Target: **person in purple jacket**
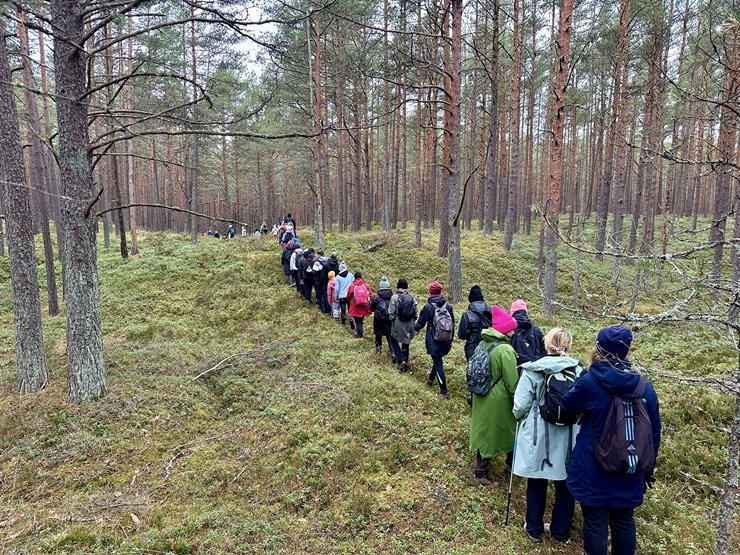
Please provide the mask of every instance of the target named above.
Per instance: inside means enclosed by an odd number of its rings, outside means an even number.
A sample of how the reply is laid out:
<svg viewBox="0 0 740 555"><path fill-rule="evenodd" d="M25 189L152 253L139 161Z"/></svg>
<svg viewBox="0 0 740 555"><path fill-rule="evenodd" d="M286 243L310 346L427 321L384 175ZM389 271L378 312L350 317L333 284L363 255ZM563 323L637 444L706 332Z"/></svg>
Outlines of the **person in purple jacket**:
<svg viewBox="0 0 740 555"><path fill-rule="evenodd" d="M643 473L621 474L604 470L596 459L595 450L604 432L606 418L614 396L633 394L641 380L646 381L642 396L652 428L653 449L657 458L661 432L661 424L657 394L652 384L635 371L627 357L632 340L632 332L622 324L601 329L597 335L591 367L576 380L574 385L562 398L561 407L571 414L582 414L581 428L569 461L567 485L574 498L580 503L583 515L583 539L585 555L606 555L609 533L611 528L611 555L634 555L636 548L636 530L633 510L642 504L645 491L652 486L654 467Z"/></svg>

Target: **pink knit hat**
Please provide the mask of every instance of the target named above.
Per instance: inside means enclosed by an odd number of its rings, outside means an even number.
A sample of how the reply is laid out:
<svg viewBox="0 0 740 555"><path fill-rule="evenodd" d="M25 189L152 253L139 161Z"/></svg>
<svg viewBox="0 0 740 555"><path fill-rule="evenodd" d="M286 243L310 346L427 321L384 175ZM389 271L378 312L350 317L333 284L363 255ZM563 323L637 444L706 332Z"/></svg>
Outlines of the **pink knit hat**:
<svg viewBox="0 0 740 555"><path fill-rule="evenodd" d="M491 308L492 320L492 327L497 331L503 334L505 334L517 328L517 321L510 315L497 305L495 305Z"/></svg>
<svg viewBox="0 0 740 555"><path fill-rule="evenodd" d="M524 310L525 312L528 310L527 305L525 301L521 299L516 299L512 304L510 308L510 314L515 314L513 313L519 310Z"/></svg>
<svg viewBox="0 0 740 555"><path fill-rule="evenodd" d="M432 295L432 296L441 294L442 290L442 284L435 280L431 283L430 284L428 290L430 295Z"/></svg>

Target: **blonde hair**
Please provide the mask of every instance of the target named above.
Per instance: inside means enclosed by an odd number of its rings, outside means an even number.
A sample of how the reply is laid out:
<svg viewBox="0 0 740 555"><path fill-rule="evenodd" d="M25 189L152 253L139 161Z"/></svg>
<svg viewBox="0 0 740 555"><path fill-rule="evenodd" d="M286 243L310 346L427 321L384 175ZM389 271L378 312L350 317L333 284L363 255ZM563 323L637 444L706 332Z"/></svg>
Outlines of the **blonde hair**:
<svg viewBox="0 0 740 555"><path fill-rule="evenodd" d="M565 356L572 346L572 336L568 331L562 328L553 328L544 336L544 341L546 352L551 355Z"/></svg>

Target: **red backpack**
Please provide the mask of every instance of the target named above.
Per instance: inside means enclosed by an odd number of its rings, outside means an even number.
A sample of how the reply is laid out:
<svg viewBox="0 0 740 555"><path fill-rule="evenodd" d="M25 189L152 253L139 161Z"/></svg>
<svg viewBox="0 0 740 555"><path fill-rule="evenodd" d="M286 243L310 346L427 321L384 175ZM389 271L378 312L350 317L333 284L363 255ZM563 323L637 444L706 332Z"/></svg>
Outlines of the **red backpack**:
<svg viewBox="0 0 740 555"><path fill-rule="evenodd" d="M354 302L355 306L362 307L367 307L369 304L369 292L368 288L366 284L362 283L354 287L353 294Z"/></svg>

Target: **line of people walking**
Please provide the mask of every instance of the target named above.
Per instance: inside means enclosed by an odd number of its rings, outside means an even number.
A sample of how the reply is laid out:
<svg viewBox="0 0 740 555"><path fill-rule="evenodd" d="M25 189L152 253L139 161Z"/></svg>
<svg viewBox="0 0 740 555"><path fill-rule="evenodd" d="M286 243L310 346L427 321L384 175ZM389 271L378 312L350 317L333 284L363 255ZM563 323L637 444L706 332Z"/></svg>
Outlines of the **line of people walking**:
<svg viewBox="0 0 740 555"><path fill-rule="evenodd" d="M472 286L468 295L468 304L456 329L453 306L445 299L441 282L434 280L428 286L428 296L421 310L404 277L398 279L394 290L388 277L382 276L375 292L360 271L350 272L347 263L338 259L337 253L309 248L304 251L294 234L284 246L282 261L287 280L310 304L314 293L317 308L345 327L347 323L357 340L364 340L365 319L372 314L376 353L381 353L386 342L393 363L401 373L412 370L408 347L416 334L425 329L425 347L432 364L425 374L428 386L438 385L441 398L450 398L443 358L450 353L455 333L463 341L469 376L472 368L485 361L489 388L468 395L471 412L469 447L475 461L473 476L478 486L498 488L503 480L509 480L509 499L513 474L527 479L524 532L532 542L541 542L546 534L557 542L569 542L577 500L582 510L584 552L588 555L606 555L610 543L612 555L634 555L637 546L634 509L643 503L644 492L652 486L661 430L657 395L653 386L636 371L627 357L633 339L631 331L623 325L605 327L598 332L588 369L570 354L574 339L569 331L558 326L544 334L529 318L526 301L515 299L508 312L498 305L488 306L479 285ZM628 469L615 469L603 462L601 452L610 448L613 460L621 457L617 448L627 452ZM612 412L621 404L630 444L624 446L623 422L614 425ZM545 521L548 484L552 481L555 491L549 522ZM500 472L492 471L492 461L503 455L504 462Z"/></svg>

